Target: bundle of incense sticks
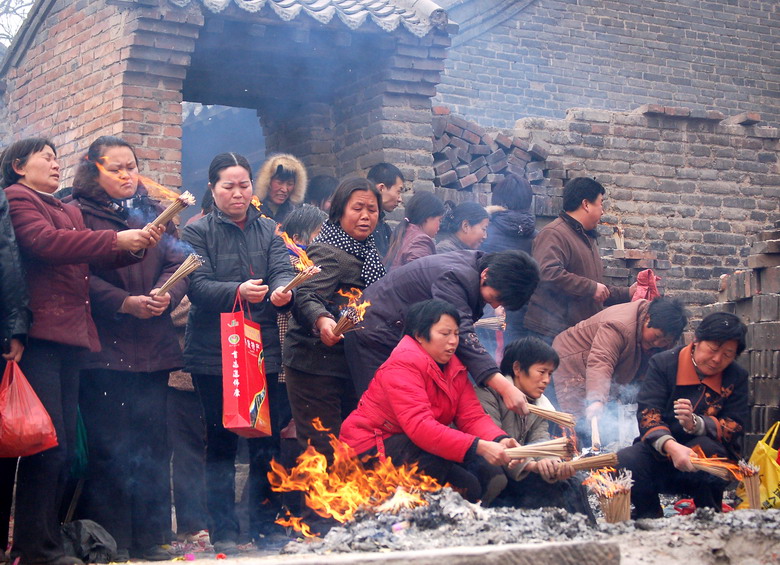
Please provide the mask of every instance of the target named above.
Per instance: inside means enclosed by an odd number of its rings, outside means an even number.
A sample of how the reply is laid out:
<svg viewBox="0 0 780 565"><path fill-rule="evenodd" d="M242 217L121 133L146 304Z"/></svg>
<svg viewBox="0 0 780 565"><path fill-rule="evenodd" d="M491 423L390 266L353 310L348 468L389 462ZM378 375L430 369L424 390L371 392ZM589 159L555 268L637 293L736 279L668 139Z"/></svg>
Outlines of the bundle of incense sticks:
<svg viewBox="0 0 780 565"><path fill-rule="evenodd" d="M183 210L187 207L196 204L196 199L189 191L185 191L171 202L164 211L160 213L145 229L156 226L164 226Z"/></svg>
<svg viewBox="0 0 780 565"><path fill-rule="evenodd" d="M713 475L726 481L734 479L741 480L742 478L738 465L722 457L707 457L703 452L699 446L694 446L693 451L695 453L691 457L691 462L694 468L698 471L703 471Z"/></svg>
<svg viewBox="0 0 780 565"><path fill-rule="evenodd" d="M761 509L760 482L759 467L741 459L738 464L739 470L743 478L743 482L747 497L748 504L751 509Z"/></svg>
<svg viewBox="0 0 780 565"><path fill-rule="evenodd" d="M633 482L630 471L622 470L614 477L614 468L606 468L592 472L584 482L598 498L600 506L607 522L614 523L630 520L630 493Z"/></svg>
<svg viewBox="0 0 780 565"><path fill-rule="evenodd" d="M295 276L282 290L282 292L287 292L296 287L302 284L322 271L321 270L320 267L312 265L306 267Z"/></svg>
<svg viewBox="0 0 780 565"><path fill-rule="evenodd" d="M576 454L576 448L572 439L568 437L561 437L550 440L517 447L506 448L505 452L510 458L514 459L544 457L559 457L562 459L570 459Z"/></svg>
<svg viewBox="0 0 780 565"><path fill-rule="evenodd" d="M617 226L613 226L613 238L616 245L616 249L620 250L624 250L624 231L621 220L618 220Z"/></svg>
<svg viewBox="0 0 780 565"><path fill-rule="evenodd" d="M606 453L606 454L584 457L580 457L571 461L570 464L576 471L598 469L606 467L614 467L618 462L617 454L613 453Z"/></svg>
<svg viewBox="0 0 780 565"><path fill-rule="evenodd" d="M355 328L356 325L362 321L365 309L370 306L370 302L364 302L363 304L357 305L350 304L343 309L339 320L333 331L336 336L341 335Z"/></svg>
<svg viewBox="0 0 780 565"><path fill-rule="evenodd" d="M297 257L297 261L294 266L299 271L295 278L283 288L281 292L287 292L303 283L317 274L321 272L321 269L313 264L304 250L299 246L289 237L287 233L282 232L281 236L287 248Z"/></svg>
<svg viewBox="0 0 780 565"><path fill-rule="evenodd" d="M529 412L542 418L553 422L561 427L570 428L574 428L576 423L573 414L540 408L532 404L528 404Z"/></svg>
<svg viewBox="0 0 780 565"><path fill-rule="evenodd" d="M177 282L186 277L203 264L203 260L202 257L192 252L171 276L159 289L158 294L161 295L170 290Z"/></svg>
<svg viewBox="0 0 780 565"><path fill-rule="evenodd" d="M475 327L491 330L505 330L506 326L505 317L501 316L497 316L493 317L488 317L477 320L474 324Z"/></svg>

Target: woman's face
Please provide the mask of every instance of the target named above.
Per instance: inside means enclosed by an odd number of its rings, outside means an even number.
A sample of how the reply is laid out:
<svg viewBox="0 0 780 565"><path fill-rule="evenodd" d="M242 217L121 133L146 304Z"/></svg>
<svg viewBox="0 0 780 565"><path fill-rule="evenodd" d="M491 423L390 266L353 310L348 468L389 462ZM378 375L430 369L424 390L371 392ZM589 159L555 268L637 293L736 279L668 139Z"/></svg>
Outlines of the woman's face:
<svg viewBox="0 0 780 565"><path fill-rule="evenodd" d="M463 244L472 249L477 249L487 237L487 227L490 219L486 218L479 223L472 225L468 224L468 222L464 221L457 235Z"/></svg>
<svg viewBox="0 0 780 565"><path fill-rule="evenodd" d="M138 171L135 156L130 148L121 146L107 148L98 165L99 174L98 183L105 191L110 198L120 200L130 198L136 194L138 183Z"/></svg>
<svg viewBox="0 0 780 565"><path fill-rule="evenodd" d="M439 364L446 364L453 356L458 346L459 340L459 328L455 319L451 316L446 314L441 316L439 320L430 327L430 340L420 336L416 338L424 350Z"/></svg>
<svg viewBox="0 0 780 565"><path fill-rule="evenodd" d="M353 238L359 241L363 241L367 239L374 230L378 222L379 214L377 199L374 193L367 190L356 190L351 194L340 219L339 223L344 231Z"/></svg>
<svg viewBox="0 0 780 565"><path fill-rule="evenodd" d="M276 205L279 206L286 202L294 188L295 184L295 179L281 180L275 177L270 180L270 185L268 193L268 197L271 202Z"/></svg>
<svg viewBox="0 0 780 565"><path fill-rule="evenodd" d="M37 191L50 194L55 192L59 188L60 172L60 167L57 161L53 148L47 145L40 151L30 154L26 162L23 166L17 166L17 164L13 164L14 171L21 176L17 182Z"/></svg>
<svg viewBox="0 0 780 565"><path fill-rule="evenodd" d="M434 216L426 219L421 226L422 231L427 235L432 238L436 236L439 231L441 223L442 216Z"/></svg>
<svg viewBox="0 0 780 565"><path fill-rule="evenodd" d="M514 380L515 386L532 399L537 399L543 394L551 379L551 375L555 369L555 365L551 362L534 363L529 368L527 372L521 369L519 362L515 361L513 364Z"/></svg>
<svg viewBox="0 0 780 565"><path fill-rule="evenodd" d="M664 350L669 348L674 342L673 337L667 335L661 330L657 328L653 328L649 326L649 321L646 321L642 329L641 340L641 346L643 351L648 352L654 349L659 349Z"/></svg>
<svg viewBox="0 0 780 565"><path fill-rule="evenodd" d="M252 184L248 171L243 167L235 165L220 171L218 180L211 188L215 204L228 218L234 221L242 221L245 217L252 198Z"/></svg>
<svg viewBox="0 0 780 565"><path fill-rule="evenodd" d="M693 359L696 366L702 374L709 376L719 374L732 362L736 359L737 355L738 344L737 340L731 340L721 343L713 341L701 340L703 341L694 341Z"/></svg>

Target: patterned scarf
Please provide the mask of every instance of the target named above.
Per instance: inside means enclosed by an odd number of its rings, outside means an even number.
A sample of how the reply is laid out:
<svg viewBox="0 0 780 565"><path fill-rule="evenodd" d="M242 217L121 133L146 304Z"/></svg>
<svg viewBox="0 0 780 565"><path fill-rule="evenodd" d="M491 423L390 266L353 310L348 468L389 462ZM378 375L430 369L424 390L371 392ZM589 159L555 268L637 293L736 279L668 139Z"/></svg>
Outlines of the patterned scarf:
<svg viewBox="0 0 780 565"><path fill-rule="evenodd" d="M340 225L327 222L322 226L319 236L314 241L330 244L362 260L361 276L366 286L370 285L387 273L376 248L373 235L371 235L363 242L356 240L345 232Z"/></svg>

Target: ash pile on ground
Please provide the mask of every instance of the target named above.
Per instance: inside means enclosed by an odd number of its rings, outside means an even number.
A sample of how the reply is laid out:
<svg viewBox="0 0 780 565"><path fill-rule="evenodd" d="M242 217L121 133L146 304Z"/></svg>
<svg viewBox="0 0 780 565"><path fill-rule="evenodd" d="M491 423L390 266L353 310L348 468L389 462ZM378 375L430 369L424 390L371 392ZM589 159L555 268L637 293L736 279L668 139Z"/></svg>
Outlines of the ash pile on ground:
<svg viewBox="0 0 780 565"><path fill-rule="evenodd" d="M716 513L709 509L699 509L691 515L649 520L630 521L618 524L607 524L601 518L594 524L581 514L571 514L562 509L550 508L535 510L503 508L486 508L468 503L458 493L446 488L438 492L424 495L430 505L401 510L395 514L375 514L369 511L361 511L348 523L331 529L324 538L292 541L285 546L281 553L292 554L310 553L321 554L412 550L422 548L440 548L458 546L480 546L497 544L601 540L649 535L653 531L668 532L672 536L699 535L710 530L717 530L719 538L733 534L760 538L780 544L780 512L743 510L724 514Z"/></svg>

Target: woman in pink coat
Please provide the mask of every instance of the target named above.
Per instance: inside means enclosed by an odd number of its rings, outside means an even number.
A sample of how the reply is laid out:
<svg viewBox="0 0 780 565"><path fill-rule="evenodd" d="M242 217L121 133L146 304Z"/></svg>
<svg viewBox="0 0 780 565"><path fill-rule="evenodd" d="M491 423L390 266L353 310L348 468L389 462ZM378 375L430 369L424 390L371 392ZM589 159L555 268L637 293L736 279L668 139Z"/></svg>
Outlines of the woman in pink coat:
<svg viewBox="0 0 780 565"><path fill-rule="evenodd" d="M510 462L504 448L518 444L495 424L482 408L468 379L466 368L454 354L458 345L460 316L455 308L442 300L427 300L411 307L407 316L404 336L387 361L380 367L358 406L343 423L340 438L359 453L391 457L395 463L418 463L422 471L443 483L447 482L462 491L467 499L473 502L481 499L485 505L496 495L491 490L492 480L503 475L501 465Z"/></svg>

